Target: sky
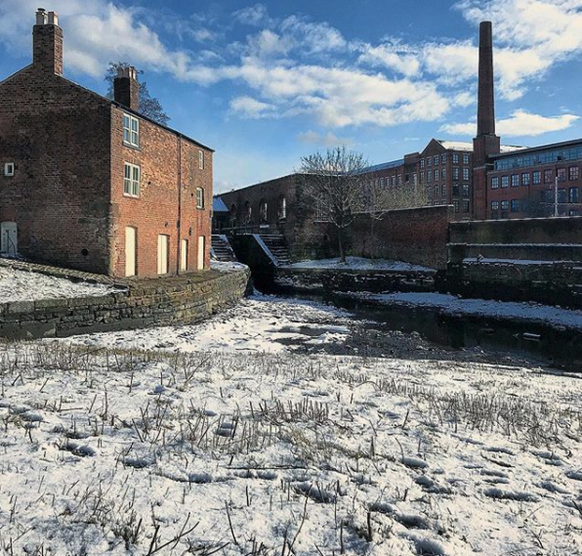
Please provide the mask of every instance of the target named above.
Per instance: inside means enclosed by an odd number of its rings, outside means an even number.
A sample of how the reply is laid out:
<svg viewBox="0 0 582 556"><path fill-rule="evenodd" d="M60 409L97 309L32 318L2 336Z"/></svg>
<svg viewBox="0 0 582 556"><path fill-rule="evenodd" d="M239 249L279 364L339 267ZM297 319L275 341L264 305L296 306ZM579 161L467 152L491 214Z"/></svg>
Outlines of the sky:
<svg viewBox="0 0 582 556"><path fill-rule="evenodd" d="M497 130L504 144L531 146L582 137L582 0L339 0L219 1L197 2L190 0L47 0L44 9L58 12L65 37L65 76L104 95L108 87L103 78L109 61L126 61L141 69L151 95L158 98L171 119L170 126L215 149L214 168L215 192L222 192L281 176L299 169L302 157L340 144L364 154L372 165L400 158L405 154L422 150L431 138L470 141L475 132L478 24L483 20L493 21ZM0 80L31 62L31 30L39 0L0 0Z"/></svg>

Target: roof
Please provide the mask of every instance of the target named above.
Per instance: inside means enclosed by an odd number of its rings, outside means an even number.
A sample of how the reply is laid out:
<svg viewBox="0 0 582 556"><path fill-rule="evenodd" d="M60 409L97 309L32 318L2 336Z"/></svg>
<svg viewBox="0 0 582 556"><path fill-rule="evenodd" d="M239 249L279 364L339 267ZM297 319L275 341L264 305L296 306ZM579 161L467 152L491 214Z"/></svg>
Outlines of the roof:
<svg viewBox="0 0 582 556"><path fill-rule="evenodd" d="M558 148L565 148L573 146L582 144L582 138L571 140L562 142L543 145L532 147L515 147L510 151L506 151L501 153L496 155L492 155L491 158L497 158L514 154L524 154ZM519 153L515 152L519 150Z"/></svg>
<svg viewBox="0 0 582 556"><path fill-rule="evenodd" d="M367 167L362 170L362 173L369 173L398 167L404 165L404 159L399 159L392 161L383 163Z"/></svg>
<svg viewBox="0 0 582 556"><path fill-rule="evenodd" d="M129 108L114 100L104 96L92 90L87 88L64 76L60 75L59 77L78 88L83 90L123 110L151 123L203 148L212 152L216 152L213 148L209 147L190 137L170 127L160 123L143 114L138 111ZM29 64L2 80L0 80L0 85L12 79L21 73L33 67L33 64Z"/></svg>
<svg viewBox="0 0 582 556"><path fill-rule="evenodd" d="M451 141L442 140L436 139L436 141L442 145L444 149L451 150L470 152L474 151L473 150L473 143L469 142ZM511 152L527 148L522 146L506 145L501 145L500 149L502 153L506 153Z"/></svg>
<svg viewBox="0 0 582 556"><path fill-rule="evenodd" d="M213 211L214 213L221 212L229 212L228 208L224 202L221 197L217 196L213 198Z"/></svg>

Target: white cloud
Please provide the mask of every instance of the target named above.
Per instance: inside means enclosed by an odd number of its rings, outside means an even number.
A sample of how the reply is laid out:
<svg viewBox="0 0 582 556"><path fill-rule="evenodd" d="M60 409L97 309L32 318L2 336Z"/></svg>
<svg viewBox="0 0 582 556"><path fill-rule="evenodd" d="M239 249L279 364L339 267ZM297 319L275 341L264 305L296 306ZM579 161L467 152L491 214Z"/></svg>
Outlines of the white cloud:
<svg viewBox="0 0 582 556"><path fill-rule="evenodd" d="M369 64L376 67L385 67L393 70L408 77L417 76L420 72L421 64L417 53L409 53L403 50L396 45L388 44L384 44L377 46L366 44L361 45L362 54L359 57L358 62L364 64Z"/></svg>
<svg viewBox="0 0 582 556"><path fill-rule="evenodd" d="M496 124L496 131L500 136L513 137L538 136L548 132L561 131L569 128L580 117L572 114L564 114L559 116L547 117L537 114L530 113L523 110L515 110L509 118L498 120ZM472 122L468 123L452 124L443 125L439 130L450 134L474 136L476 133L476 123Z"/></svg>
<svg viewBox="0 0 582 556"><path fill-rule="evenodd" d="M267 7L262 4L258 3L254 5L234 12L233 17L239 22L246 25L258 27L263 26L269 26L273 24L273 20L269 17Z"/></svg>
<svg viewBox="0 0 582 556"><path fill-rule="evenodd" d="M311 130L299 134L298 137L299 141L311 145L316 145L320 146L331 147L340 145L349 146L353 145L353 139L339 137L332 132L328 132L324 134Z"/></svg>
<svg viewBox="0 0 582 556"><path fill-rule="evenodd" d="M254 119L276 115L276 107L271 104L265 103L248 96L239 96L230 101L230 107L232 111L244 117Z"/></svg>

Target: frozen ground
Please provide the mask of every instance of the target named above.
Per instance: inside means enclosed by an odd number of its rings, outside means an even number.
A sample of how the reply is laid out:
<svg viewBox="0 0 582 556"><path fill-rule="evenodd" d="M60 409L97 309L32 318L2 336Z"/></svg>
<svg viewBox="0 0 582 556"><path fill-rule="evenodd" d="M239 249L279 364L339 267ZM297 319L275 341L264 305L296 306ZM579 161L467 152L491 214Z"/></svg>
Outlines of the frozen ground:
<svg viewBox="0 0 582 556"><path fill-rule="evenodd" d="M380 259L369 259L357 257L346 257L346 263L341 263L339 258L305 261L287 265L288 268L338 269L365 270L381 270L404 271L429 271L434 270L427 267L396 261Z"/></svg>
<svg viewBox="0 0 582 556"><path fill-rule="evenodd" d="M101 334L49 342L9 344L0 350L0 555L128 555L171 554L281 556L384 555L388 556L541 555L573 555L582 553L582 379L518 365L454 360L340 357L322 354L328 343L346 343L350 328L348 314L321 305L256 298L199 326ZM296 352L298 341L311 342L309 356Z"/></svg>
<svg viewBox="0 0 582 556"><path fill-rule="evenodd" d="M81 282L75 282L62 278L55 277L33 272L24 271L2 266L0 270L0 303L19 301L28 301L46 299L62 298L105 295L115 290L112 287L100 284L93 284Z"/></svg>
<svg viewBox="0 0 582 556"><path fill-rule="evenodd" d="M436 309L449 316L462 315L500 319L510 319L516 321L539 323L558 328L582 329L582 310L571 310L529 302L503 302L491 300L473 299L467 299L446 294L428 293L395 293L385 294L353 293L352 296L364 299L376 301L384 305L415 307Z"/></svg>

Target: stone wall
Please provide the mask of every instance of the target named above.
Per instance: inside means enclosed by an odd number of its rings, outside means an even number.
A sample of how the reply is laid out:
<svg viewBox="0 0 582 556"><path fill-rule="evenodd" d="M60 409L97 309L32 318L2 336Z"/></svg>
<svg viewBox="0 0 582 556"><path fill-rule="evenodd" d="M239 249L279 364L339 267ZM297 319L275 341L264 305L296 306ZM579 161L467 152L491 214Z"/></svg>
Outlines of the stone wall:
<svg viewBox="0 0 582 556"><path fill-rule="evenodd" d="M148 280L130 281L128 290L97 297L91 297L12 302L0 304L0 336L15 339L31 339L45 337L60 337L78 334L158 326L189 324L200 321L222 309L233 305L244 296L249 276L248 268L225 273L213 271L185 276Z"/></svg>

